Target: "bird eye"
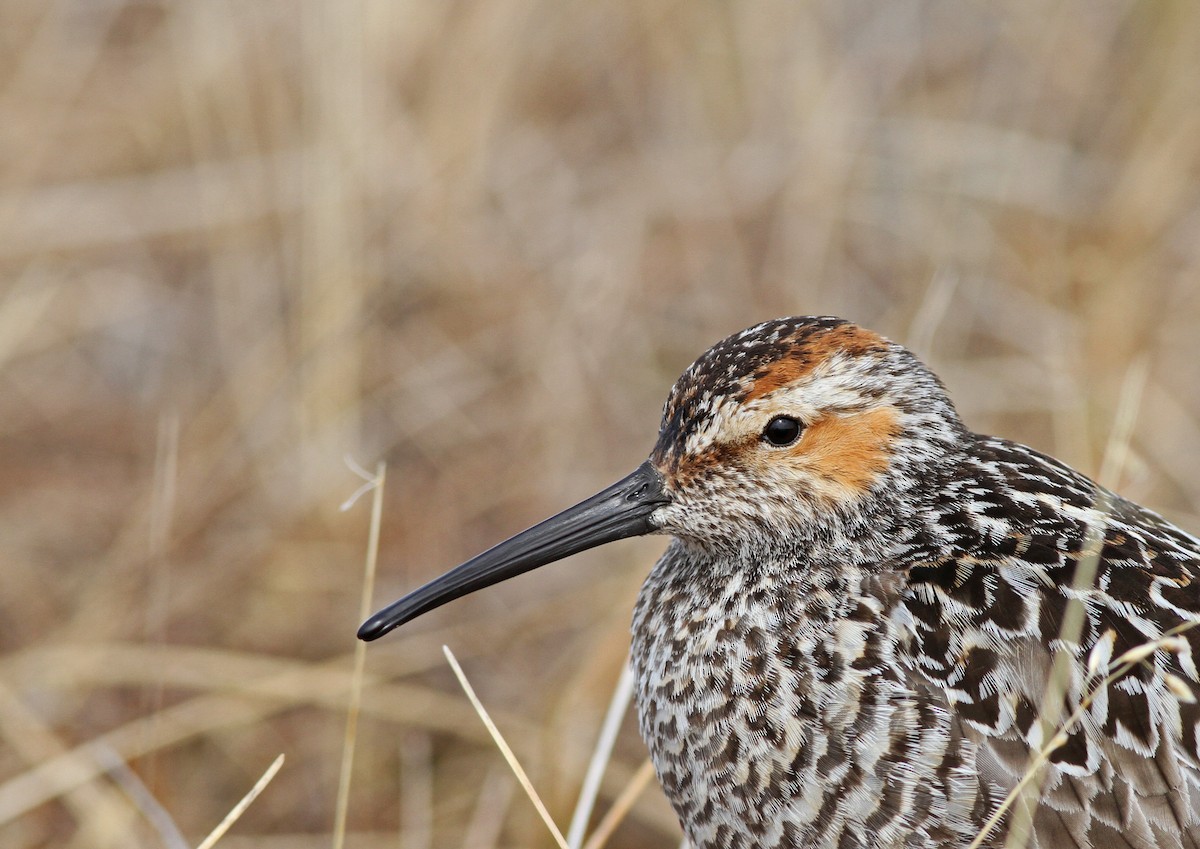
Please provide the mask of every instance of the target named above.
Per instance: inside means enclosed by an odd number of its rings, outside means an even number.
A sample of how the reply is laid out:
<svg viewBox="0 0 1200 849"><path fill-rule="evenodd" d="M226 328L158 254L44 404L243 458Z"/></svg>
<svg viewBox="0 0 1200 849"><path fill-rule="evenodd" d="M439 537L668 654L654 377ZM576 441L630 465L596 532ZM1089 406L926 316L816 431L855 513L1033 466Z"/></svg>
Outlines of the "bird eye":
<svg viewBox="0 0 1200 849"><path fill-rule="evenodd" d="M801 422L794 417L779 415L772 418L763 430L762 438L774 446L782 447L793 444L798 438L803 428Z"/></svg>

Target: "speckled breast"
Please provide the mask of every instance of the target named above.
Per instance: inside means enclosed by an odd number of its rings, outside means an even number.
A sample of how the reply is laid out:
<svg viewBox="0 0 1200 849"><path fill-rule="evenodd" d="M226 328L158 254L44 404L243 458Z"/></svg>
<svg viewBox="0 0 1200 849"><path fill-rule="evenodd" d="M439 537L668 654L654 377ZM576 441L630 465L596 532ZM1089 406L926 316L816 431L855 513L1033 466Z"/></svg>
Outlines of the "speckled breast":
<svg viewBox="0 0 1200 849"><path fill-rule="evenodd" d="M954 730L947 711L910 679L897 660L899 613L885 580L850 570L803 572L794 585L781 584L777 569L725 568L715 575L712 565L691 561L688 550L676 541L649 576L636 606L633 624L633 659L641 730L666 793L695 849L748 847L826 847L963 846L973 835L968 819L977 794L975 775L963 765L964 742Z"/></svg>

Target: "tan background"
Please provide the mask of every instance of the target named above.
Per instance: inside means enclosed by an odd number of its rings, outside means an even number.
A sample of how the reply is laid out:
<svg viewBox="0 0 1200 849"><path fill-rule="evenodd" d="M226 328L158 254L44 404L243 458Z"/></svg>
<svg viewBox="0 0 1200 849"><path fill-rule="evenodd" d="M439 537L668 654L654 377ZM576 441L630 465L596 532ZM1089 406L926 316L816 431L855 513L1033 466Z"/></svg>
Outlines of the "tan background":
<svg viewBox="0 0 1200 849"><path fill-rule="evenodd" d="M659 2L510 2L5 0L0 15L0 845L149 848L199 842L281 751L287 765L220 846L330 846L370 505L336 508L360 484L342 461L388 462L378 604L629 471L650 449L666 389L693 357L718 338L763 318L794 313L841 313L909 344L944 376L970 425L1031 443L1095 474L1133 362L1149 369L1121 490L1200 531L1200 5L1193 2ZM370 648L347 846L551 846L447 670L438 646L452 645L564 828L625 650L631 600L662 542L651 538L591 552L440 611ZM674 847L678 827L652 787L610 845ZM599 803L605 809L645 756L628 721Z"/></svg>

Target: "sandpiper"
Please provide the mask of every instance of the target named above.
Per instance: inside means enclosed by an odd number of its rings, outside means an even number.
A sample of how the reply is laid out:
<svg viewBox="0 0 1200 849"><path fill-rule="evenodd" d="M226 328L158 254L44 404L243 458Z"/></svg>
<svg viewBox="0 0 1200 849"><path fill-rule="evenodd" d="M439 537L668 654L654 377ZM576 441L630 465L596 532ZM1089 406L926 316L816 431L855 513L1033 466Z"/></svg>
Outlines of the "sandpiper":
<svg viewBox="0 0 1200 849"><path fill-rule="evenodd" d="M640 727L661 782L694 849L781 847L1090 847L1146 849L1200 847L1200 675L1192 658L1200 637L1200 540L1051 458L1016 443L967 430L938 378L906 349L868 330L833 317L792 317L765 322L717 343L682 374L670 393L650 459L621 481L439 577L367 620L358 635L368 641L450 600L593 546L644 533L673 537L641 589L633 619L632 653Z"/></svg>

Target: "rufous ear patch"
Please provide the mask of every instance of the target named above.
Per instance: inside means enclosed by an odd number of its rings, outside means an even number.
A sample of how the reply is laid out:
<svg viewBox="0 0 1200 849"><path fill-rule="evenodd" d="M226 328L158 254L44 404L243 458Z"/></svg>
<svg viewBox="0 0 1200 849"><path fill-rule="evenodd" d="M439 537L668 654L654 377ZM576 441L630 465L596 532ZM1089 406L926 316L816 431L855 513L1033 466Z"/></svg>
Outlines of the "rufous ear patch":
<svg viewBox="0 0 1200 849"><path fill-rule="evenodd" d="M789 459L812 476L844 493L858 495L866 493L888 468L894 444L900 432L897 411L891 407L881 407L862 412L827 415L808 425L796 445L786 451Z"/></svg>

